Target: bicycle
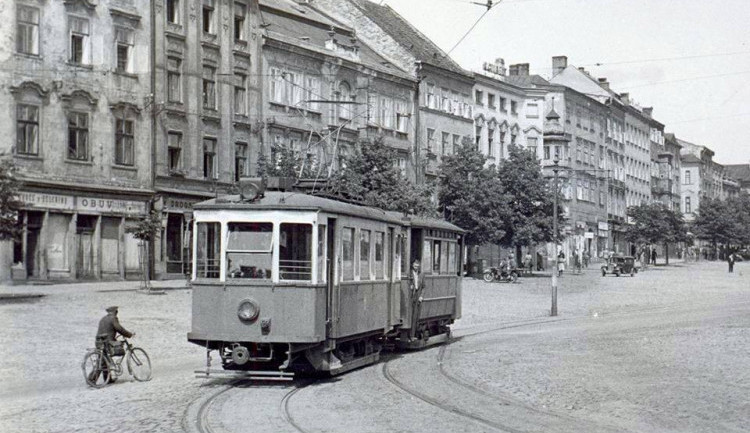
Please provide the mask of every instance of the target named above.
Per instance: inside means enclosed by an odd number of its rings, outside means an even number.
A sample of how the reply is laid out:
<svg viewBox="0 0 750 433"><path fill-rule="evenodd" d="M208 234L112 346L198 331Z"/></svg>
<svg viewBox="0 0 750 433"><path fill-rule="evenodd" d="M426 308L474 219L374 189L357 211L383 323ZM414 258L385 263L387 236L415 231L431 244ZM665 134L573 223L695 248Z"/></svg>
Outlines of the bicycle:
<svg viewBox="0 0 750 433"><path fill-rule="evenodd" d="M116 381L123 373L122 363L125 358L128 371L137 381L144 382L150 380L152 375L150 358L144 349L132 345L128 340L123 338L116 341L122 342L125 347L124 353L120 355L111 354L107 341L97 340L97 347L88 350L84 357L82 368L85 381L90 387L101 388ZM115 357L120 357L116 361Z"/></svg>

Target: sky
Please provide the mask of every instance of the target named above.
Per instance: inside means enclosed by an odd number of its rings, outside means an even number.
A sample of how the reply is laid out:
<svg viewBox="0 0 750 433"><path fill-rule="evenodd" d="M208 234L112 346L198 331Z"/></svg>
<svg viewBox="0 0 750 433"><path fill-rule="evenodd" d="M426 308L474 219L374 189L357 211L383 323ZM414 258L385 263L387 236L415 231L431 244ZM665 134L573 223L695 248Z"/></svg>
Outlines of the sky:
<svg viewBox="0 0 750 433"><path fill-rule="evenodd" d="M595 77L606 77L614 91L630 93L631 100L644 107L654 107L653 116L680 139L706 146L715 152L714 160L723 164L750 163L750 4L750 0L503 0L496 3L450 54L463 68L479 71L483 62L504 58L505 64L530 63L531 73L547 78L551 77L551 57L566 55L570 66L583 67ZM445 51L449 51L487 9L471 0L377 0L390 6Z"/></svg>

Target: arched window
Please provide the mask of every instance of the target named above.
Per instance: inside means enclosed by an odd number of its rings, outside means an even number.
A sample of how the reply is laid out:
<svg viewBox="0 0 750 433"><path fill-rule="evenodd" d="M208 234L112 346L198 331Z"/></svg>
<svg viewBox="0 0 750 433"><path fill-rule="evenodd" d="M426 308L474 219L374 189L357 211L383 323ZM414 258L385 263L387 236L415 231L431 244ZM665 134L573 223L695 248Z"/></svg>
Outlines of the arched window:
<svg viewBox="0 0 750 433"><path fill-rule="evenodd" d="M354 104L351 103L354 101L354 96L351 89L350 85L346 82L342 81L339 85L338 90L338 98L342 103L338 104L339 110L339 118L342 119L348 120L352 119L352 115L354 110Z"/></svg>

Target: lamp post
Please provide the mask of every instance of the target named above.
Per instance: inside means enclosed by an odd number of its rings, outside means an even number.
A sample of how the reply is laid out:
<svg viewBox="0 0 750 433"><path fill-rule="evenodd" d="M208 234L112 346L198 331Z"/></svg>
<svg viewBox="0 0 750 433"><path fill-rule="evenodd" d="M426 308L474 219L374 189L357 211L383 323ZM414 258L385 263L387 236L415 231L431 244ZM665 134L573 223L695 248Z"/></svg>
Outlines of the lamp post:
<svg viewBox="0 0 750 433"><path fill-rule="evenodd" d="M558 239L558 184L559 160L556 155L553 161L554 185L553 225L553 239L555 247L554 250L554 259L555 265L553 269L552 276L551 299L551 316L558 316L557 305L558 271L557 269Z"/></svg>

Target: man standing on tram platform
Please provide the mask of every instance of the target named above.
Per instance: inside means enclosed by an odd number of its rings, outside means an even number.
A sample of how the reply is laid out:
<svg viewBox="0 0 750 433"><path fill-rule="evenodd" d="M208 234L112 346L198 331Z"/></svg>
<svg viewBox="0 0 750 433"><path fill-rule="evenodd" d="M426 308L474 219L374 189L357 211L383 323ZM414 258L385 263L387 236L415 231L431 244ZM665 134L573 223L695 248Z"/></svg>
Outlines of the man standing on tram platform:
<svg viewBox="0 0 750 433"><path fill-rule="evenodd" d="M421 271L421 265L419 259L416 259L412 264L411 274L410 291L412 303L412 312L411 335L413 338L415 335L418 321L421 310L421 305L423 300L422 295L425 286L424 275Z"/></svg>

